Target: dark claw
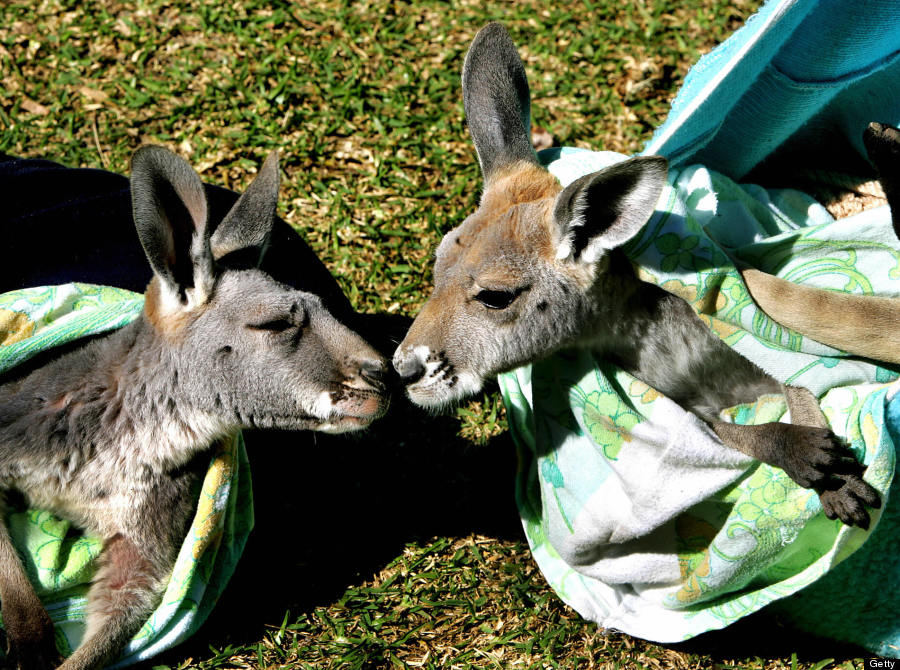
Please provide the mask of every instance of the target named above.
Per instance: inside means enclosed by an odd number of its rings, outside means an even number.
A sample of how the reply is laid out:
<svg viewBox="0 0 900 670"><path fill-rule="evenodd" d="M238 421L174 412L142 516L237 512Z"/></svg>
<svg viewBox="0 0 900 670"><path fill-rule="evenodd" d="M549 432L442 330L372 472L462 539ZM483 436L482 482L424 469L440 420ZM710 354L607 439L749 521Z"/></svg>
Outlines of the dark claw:
<svg viewBox="0 0 900 670"><path fill-rule="evenodd" d="M868 530L870 523L870 517L864 506L880 509L881 501L877 491L856 474L837 474L825 489L817 489L826 517L830 519L840 518L842 522L850 526L855 525ZM862 467L857 463L857 467L860 471Z"/></svg>
<svg viewBox="0 0 900 670"><path fill-rule="evenodd" d="M792 480L802 487L814 489L819 495L825 515L830 519L839 519L846 524L867 529L871 523L866 507L878 508L881 504L878 492L862 479L865 469L856 459L843 440L827 429L799 425L781 424L781 450L772 462L781 467Z"/></svg>

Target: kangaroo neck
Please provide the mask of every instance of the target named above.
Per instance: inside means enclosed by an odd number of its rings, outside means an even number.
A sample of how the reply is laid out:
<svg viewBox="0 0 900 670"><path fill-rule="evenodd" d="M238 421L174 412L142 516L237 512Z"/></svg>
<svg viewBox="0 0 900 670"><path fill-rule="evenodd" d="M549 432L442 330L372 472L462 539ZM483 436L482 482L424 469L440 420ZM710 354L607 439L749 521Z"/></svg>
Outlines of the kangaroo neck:
<svg viewBox="0 0 900 670"><path fill-rule="evenodd" d="M198 451L209 446L216 439L235 429L229 422L199 409L195 400L180 384L177 352L160 344L160 337L142 315L138 320L105 338L91 343L40 369L18 384L17 396L32 404L32 411L22 415L16 423L22 425L32 422L46 441L48 449L83 452L90 446L90 450L114 450L126 468L130 462L157 471L165 471L183 465Z"/></svg>
<svg viewBox="0 0 900 670"><path fill-rule="evenodd" d="M638 279L628 259L620 249L613 249L609 254L587 296L585 326L581 335L581 346L595 350L605 355L626 359L633 358L633 352L640 347L642 335L648 328L656 330L663 320L663 306L669 294L656 287Z"/></svg>

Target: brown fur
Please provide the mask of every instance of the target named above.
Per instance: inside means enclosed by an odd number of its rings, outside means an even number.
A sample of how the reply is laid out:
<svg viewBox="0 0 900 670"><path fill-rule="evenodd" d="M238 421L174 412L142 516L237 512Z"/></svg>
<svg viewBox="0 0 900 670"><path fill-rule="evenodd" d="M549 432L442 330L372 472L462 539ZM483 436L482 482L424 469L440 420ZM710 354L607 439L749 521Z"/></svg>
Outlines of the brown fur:
<svg viewBox="0 0 900 670"><path fill-rule="evenodd" d="M900 300L882 297L856 295L824 290L796 284L754 269L747 269L740 272L755 303L773 320L828 346L877 360L900 364Z"/></svg>
<svg viewBox="0 0 900 670"><path fill-rule="evenodd" d="M34 592L30 584L5 526L0 523L0 601L4 626L8 641L7 664L14 668L18 663L22 667L50 667L59 663L61 658L56 648L53 624Z"/></svg>
<svg viewBox="0 0 900 670"><path fill-rule="evenodd" d="M507 166L496 173L486 182L485 198L490 194L499 201L505 200L510 205L554 197L561 191L561 186L555 177L542 168L532 163L520 162L511 166Z"/></svg>
<svg viewBox="0 0 900 670"><path fill-rule="evenodd" d="M163 304L163 295L159 279L155 277L149 284L145 294L144 313L147 320L157 332L168 340L174 342L179 340L192 322L196 320L199 315L199 310L204 309L202 305L192 311L180 310L173 313L165 312Z"/></svg>

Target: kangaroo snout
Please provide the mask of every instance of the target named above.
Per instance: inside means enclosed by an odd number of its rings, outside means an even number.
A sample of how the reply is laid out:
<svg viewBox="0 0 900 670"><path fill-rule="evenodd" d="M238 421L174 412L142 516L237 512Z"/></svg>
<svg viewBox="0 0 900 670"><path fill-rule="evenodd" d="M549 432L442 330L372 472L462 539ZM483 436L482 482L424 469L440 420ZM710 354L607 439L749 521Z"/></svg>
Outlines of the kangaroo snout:
<svg viewBox="0 0 900 670"><path fill-rule="evenodd" d="M406 394L412 402L423 407L439 407L453 403L480 390L483 382L479 376L463 369L442 350L436 352L426 345L410 345L404 340L394 354L393 365L405 390Z"/></svg>
<svg viewBox="0 0 900 670"><path fill-rule="evenodd" d="M403 386L408 386L414 384L422 378L426 371L425 362L410 349L403 350L402 348L397 350L393 358L393 366L397 373Z"/></svg>
<svg viewBox="0 0 900 670"><path fill-rule="evenodd" d="M327 395L327 408L332 418L322 428L325 432L338 433L365 427L385 414L390 404L390 387L389 380L392 375L388 361L372 350L371 354L358 358L347 364L343 372L344 378Z"/></svg>
<svg viewBox="0 0 900 670"><path fill-rule="evenodd" d="M367 359L360 363L359 372L361 378L374 388L382 392L387 390L389 378L391 373L387 361L380 357L376 359Z"/></svg>
<svg viewBox="0 0 900 670"><path fill-rule="evenodd" d="M389 405L389 395L370 390L342 385L329 393L330 409L336 418L327 422L320 428L323 432L340 433L365 427L385 414Z"/></svg>

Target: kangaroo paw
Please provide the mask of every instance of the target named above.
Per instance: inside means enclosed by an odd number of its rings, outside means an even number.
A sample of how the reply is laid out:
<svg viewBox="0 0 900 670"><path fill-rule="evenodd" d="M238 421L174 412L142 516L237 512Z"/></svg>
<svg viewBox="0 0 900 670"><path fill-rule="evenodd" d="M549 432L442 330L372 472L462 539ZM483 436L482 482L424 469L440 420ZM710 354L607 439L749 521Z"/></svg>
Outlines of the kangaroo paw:
<svg viewBox="0 0 900 670"><path fill-rule="evenodd" d="M885 124L872 122L867 128L863 137L865 146L870 160L875 166L890 207L895 234L900 238L900 130Z"/></svg>
<svg viewBox="0 0 900 670"><path fill-rule="evenodd" d="M852 472L860 466L841 439L828 429L803 426L785 426L787 434L779 465L793 481L805 488L825 488L825 483L838 474Z"/></svg>
<svg viewBox="0 0 900 670"><path fill-rule="evenodd" d="M855 525L868 530L870 518L865 507L880 508L881 502L877 491L862 479L860 475L855 473L835 475L834 482L828 488L817 490L826 516L830 519L839 519L844 523L851 526Z"/></svg>

